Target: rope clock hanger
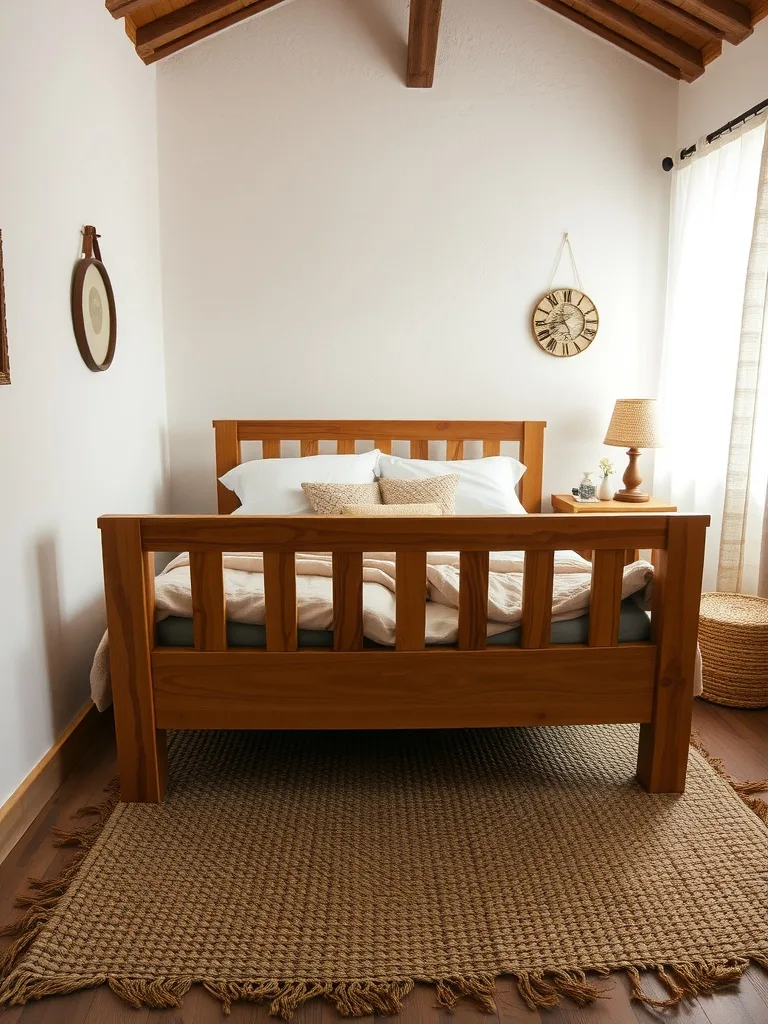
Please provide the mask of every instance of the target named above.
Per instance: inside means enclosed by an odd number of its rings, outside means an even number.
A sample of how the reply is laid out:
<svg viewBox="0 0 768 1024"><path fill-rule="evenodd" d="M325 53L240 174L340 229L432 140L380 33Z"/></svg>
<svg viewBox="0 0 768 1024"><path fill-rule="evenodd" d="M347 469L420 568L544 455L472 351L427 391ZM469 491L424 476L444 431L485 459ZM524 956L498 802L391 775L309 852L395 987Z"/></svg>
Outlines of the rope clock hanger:
<svg viewBox="0 0 768 1024"><path fill-rule="evenodd" d="M599 326L599 317L595 304L584 292L567 231L559 248L547 293L537 303L532 316L532 327L534 339L545 352L556 357L571 357L582 353L595 339ZM566 248L569 254L576 288L551 288Z"/></svg>

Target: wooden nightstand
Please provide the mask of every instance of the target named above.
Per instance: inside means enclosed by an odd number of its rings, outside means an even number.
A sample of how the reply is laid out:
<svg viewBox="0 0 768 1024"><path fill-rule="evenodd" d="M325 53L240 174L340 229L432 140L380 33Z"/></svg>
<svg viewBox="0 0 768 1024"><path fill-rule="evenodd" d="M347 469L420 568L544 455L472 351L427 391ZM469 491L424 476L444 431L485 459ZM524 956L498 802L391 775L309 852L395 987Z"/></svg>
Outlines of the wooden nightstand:
<svg viewBox="0 0 768 1024"><path fill-rule="evenodd" d="M588 514L613 513L669 513L677 511L677 507L654 498L650 498L648 502L635 503L612 500L593 503L583 503L575 501L572 494L551 494L551 501L554 513ZM630 564L639 558L639 551L628 549L625 554L625 564ZM580 551L581 556L591 560L591 552Z"/></svg>

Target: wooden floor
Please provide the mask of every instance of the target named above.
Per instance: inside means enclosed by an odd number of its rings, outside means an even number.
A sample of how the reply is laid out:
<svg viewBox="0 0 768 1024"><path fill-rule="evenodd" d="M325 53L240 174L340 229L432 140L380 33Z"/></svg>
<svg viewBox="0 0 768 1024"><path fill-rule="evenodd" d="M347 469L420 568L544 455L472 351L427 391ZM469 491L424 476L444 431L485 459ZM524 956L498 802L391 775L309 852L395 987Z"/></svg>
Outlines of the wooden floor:
<svg viewBox="0 0 768 1024"><path fill-rule="evenodd" d="M747 971L738 989L712 997L701 998L672 1014L658 1015L630 1001L627 983L622 976L614 977L609 997L583 1009L567 1002L559 1009L537 1013L529 1012L508 981L501 980L498 987L498 1013L488 1018L465 1001L453 1015L435 1008L433 991L420 986L408 999L398 1024L553 1024L634 1024L671 1018L678 1024L768 1024L768 974L756 968ZM0 868L0 922L13 919L13 895L23 889L27 875L54 876L69 854L53 848L47 836L52 826L66 827L71 815L81 806L100 801L103 785L116 773L113 740L106 732L84 763L63 784ZM200 990L191 991L180 1010L163 1011L133 1010L123 1004L105 987L60 998L53 998L0 1012L0 1024L200 1024L224 1024L220 1006ZM697 701L693 724L711 753L723 758L732 775L744 779L768 778L768 711L735 711ZM295 1024L336 1024L340 1019L333 1008L318 1001L303 1007L294 1017ZM228 1020L235 1024L271 1021L264 1008L237 1004ZM647 989L663 994L648 978Z"/></svg>

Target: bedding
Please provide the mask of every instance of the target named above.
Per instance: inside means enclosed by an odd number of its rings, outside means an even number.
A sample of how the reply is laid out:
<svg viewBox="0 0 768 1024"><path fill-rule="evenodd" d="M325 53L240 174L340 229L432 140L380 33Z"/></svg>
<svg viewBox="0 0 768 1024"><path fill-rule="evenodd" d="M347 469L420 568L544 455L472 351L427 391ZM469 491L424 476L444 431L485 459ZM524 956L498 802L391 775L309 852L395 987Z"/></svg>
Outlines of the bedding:
<svg viewBox="0 0 768 1024"><path fill-rule="evenodd" d="M234 515L278 515L307 514L312 512L312 506L301 485L307 481L338 484L372 484L376 482L375 469L380 453L377 449L360 455L321 455L298 458L279 458L256 460L240 464L219 478L223 485L236 493L242 505Z"/></svg>
<svg viewBox="0 0 768 1024"><path fill-rule="evenodd" d="M447 644L456 642L458 631L459 555L455 552L436 552L427 555L426 643ZM395 610L396 560L391 552L365 553L363 560L363 625L365 637L379 644L392 647L395 641ZM303 553L296 556L298 624L301 629L330 630L332 623L332 558L328 553ZM521 617L524 557L522 552L490 552L488 634L489 638L519 625ZM229 621L264 625L263 559L259 553L224 554L224 581ZM553 621L579 618L589 608L592 565L573 551L556 552L553 597ZM192 615L189 557L185 552L173 560L155 580L156 618ZM108 651L106 634L96 654L91 675L92 699L101 710L111 703L108 673ZM653 577L652 565L639 560L623 570L622 600L633 595L643 596Z"/></svg>
<svg viewBox="0 0 768 1024"><path fill-rule="evenodd" d="M515 459L505 456L495 456L477 459L446 461L408 459L381 454L378 461L377 472L381 483L389 479L398 480L417 480L450 474L459 476L454 511L458 515L487 514L526 514L515 492L515 487L525 472L525 466Z"/></svg>
<svg viewBox="0 0 768 1024"><path fill-rule="evenodd" d="M385 505L420 503L433 503L439 505L443 515L452 515L456 510L456 493L460 478L458 474L448 474L415 479L381 478L379 484L382 498Z"/></svg>

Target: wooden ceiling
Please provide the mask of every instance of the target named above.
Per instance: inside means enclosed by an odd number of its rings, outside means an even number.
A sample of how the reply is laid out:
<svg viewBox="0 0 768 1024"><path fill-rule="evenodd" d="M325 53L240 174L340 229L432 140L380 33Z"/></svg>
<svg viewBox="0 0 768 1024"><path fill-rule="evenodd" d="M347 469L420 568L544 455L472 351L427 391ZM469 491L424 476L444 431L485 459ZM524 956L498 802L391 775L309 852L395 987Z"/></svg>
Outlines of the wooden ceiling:
<svg viewBox="0 0 768 1024"><path fill-rule="evenodd" d="M536 0L543 5L674 78L690 82L699 77L710 62L720 54L723 41L738 44L751 34L755 23L768 14L768 0ZM149 65L217 32L284 2L284 0L106 0L106 8L116 18L124 18L126 29L140 57ZM411 87L432 87L435 68L442 0L411 0L405 83Z"/></svg>

